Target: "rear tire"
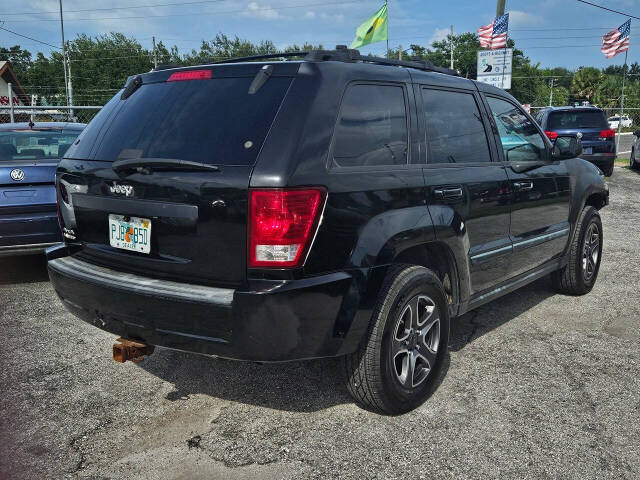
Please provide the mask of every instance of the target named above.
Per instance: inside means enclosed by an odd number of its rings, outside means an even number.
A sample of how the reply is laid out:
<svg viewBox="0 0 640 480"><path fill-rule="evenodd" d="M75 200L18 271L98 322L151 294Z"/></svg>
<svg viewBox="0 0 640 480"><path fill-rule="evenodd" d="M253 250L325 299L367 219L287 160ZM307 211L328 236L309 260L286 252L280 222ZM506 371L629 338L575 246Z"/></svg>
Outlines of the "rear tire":
<svg viewBox="0 0 640 480"><path fill-rule="evenodd" d="M575 233L570 246L568 263L565 267L551 274L552 283L557 292L571 295L583 295L591 291L597 279L602 256L603 234L601 219L597 210L591 206L586 206L582 211L578 219Z"/></svg>
<svg viewBox="0 0 640 480"><path fill-rule="evenodd" d="M435 388L447 352L449 333L449 317L445 291L439 279L432 271L420 266L402 265L391 269L386 277L380 293L378 302L373 314L368 334L356 352L343 358L347 388L355 400L365 408L381 413L398 414L412 410L424 402Z"/></svg>
<svg viewBox="0 0 640 480"><path fill-rule="evenodd" d="M606 167L603 171L604 175L607 177L611 177L614 171L614 166L613 164L610 166Z"/></svg>

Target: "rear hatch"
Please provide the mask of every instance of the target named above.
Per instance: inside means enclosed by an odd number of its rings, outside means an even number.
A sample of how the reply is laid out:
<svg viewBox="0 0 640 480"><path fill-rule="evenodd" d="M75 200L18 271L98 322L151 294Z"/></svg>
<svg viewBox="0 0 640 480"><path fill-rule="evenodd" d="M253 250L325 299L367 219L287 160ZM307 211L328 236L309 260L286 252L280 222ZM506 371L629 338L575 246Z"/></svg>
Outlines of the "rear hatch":
<svg viewBox="0 0 640 480"><path fill-rule="evenodd" d="M575 135L579 133L583 136L581 139L585 155L594 154L615 153L615 141L614 132L611 132L605 115L601 110L593 109L573 109L569 110L557 111L550 113L548 123L548 130L558 133L560 135Z"/></svg>
<svg viewBox="0 0 640 480"><path fill-rule="evenodd" d="M276 65L270 76L259 73L263 65L255 63L152 72L130 80L127 88L113 98L87 127L58 170L62 217L68 238L73 238L81 244L80 256L93 263L146 276L206 284L237 286L246 280L246 250L248 187L252 168L298 67L297 63Z"/></svg>

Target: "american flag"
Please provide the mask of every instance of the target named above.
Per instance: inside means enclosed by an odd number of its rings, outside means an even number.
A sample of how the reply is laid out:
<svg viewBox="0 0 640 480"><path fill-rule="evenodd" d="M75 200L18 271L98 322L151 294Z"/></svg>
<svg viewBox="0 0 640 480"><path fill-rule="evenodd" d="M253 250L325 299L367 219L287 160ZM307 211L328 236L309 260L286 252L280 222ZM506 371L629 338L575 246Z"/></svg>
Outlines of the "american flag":
<svg viewBox="0 0 640 480"><path fill-rule="evenodd" d="M629 49L629 45L631 22L631 18L619 27L609 32L603 36L603 44L601 50L604 55L608 58L610 58L620 53L625 52Z"/></svg>
<svg viewBox="0 0 640 480"><path fill-rule="evenodd" d="M508 28L508 22L509 14L507 14L497 17L493 20L491 24L479 28L478 33L481 47L493 49L502 48L506 48Z"/></svg>

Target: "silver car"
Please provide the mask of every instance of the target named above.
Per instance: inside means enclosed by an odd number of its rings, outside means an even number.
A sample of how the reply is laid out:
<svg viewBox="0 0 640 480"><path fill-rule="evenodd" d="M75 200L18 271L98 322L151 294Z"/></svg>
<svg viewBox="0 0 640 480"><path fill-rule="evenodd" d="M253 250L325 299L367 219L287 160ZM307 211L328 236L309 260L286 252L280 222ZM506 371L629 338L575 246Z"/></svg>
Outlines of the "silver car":
<svg viewBox="0 0 640 480"><path fill-rule="evenodd" d="M632 146L630 158L630 167L633 169L640 169L640 158L636 158L639 154L640 146L640 130L636 130L634 133L635 138Z"/></svg>

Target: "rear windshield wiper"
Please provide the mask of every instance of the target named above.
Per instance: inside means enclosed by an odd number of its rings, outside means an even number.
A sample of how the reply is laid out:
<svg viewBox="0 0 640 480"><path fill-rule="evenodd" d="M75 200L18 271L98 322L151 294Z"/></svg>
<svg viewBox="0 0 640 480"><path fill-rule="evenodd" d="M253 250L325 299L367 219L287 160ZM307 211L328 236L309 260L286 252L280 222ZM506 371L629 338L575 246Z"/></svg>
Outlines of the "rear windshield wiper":
<svg viewBox="0 0 640 480"><path fill-rule="evenodd" d="M116 171L134 170L141 173L151 173L151 171L174 170L215 171L219 171L218 166L203 163L179 159L151 158L132 158L128 159L123 159L114 161L111 168Z"/></svg>

